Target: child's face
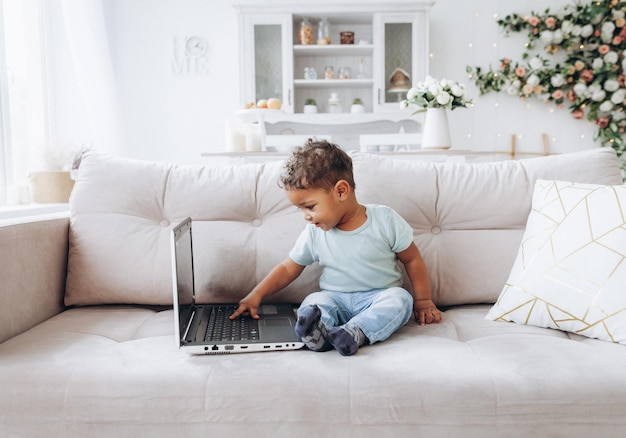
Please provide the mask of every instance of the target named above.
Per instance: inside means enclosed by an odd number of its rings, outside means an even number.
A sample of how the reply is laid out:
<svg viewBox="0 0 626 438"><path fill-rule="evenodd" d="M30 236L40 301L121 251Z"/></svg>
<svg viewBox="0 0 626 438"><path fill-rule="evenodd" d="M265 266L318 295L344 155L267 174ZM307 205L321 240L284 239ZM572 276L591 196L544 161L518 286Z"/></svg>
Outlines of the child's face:
<svg viewBox="0 0 626 438"><path fill-rule="evenodd" d="M320 188L309 188L307 189L298 189L286 190L286 194L291 203L300 209L304 215L306 221L325 231L330 230L340 224L344 216L341 199L341 194L334 189L328 191Z"/></svg>

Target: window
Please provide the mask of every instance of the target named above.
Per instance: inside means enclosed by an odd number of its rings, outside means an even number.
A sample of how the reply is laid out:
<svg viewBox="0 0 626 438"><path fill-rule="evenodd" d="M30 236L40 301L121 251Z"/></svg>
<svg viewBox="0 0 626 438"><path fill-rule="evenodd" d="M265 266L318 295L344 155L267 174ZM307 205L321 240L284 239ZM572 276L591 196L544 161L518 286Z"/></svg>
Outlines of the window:
<svg viewBox="0 0 626 438"><path fill-rule="evenodd" d="M47 122L45 68L45 50L43 34L42 0L0 0L0 196L0 205L28 202L28 173L40 165L47 137L48 126Z"/></svg>

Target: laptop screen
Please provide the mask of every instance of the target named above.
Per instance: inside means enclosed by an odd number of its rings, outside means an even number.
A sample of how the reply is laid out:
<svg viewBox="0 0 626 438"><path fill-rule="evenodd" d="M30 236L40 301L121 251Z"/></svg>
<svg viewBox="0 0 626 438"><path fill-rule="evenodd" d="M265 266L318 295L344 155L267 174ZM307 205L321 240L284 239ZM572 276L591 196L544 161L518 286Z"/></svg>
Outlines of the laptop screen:
<svg viewBox="0 0 626 438"><path fill-rule="evenodd" d="M193 256L191 221L188 221L184 221L181 225L174 229L174 233L176 281L179 312L179 327L181 339L187 326L194 302L194 289Z"/></svg>

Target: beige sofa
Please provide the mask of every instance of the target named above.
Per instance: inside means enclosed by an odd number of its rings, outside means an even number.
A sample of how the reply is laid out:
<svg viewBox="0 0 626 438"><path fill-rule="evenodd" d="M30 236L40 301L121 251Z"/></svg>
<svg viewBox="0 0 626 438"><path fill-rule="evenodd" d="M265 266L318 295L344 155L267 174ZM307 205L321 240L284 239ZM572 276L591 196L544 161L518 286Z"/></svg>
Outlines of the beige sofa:
<svg viewBox="0 0 626 438"><path fill-rule="evenodd" d="M515 262L530 211L536 179L613 185L622 184L616 156L612 149L595 149L583 152L524 160L469 164L427 163L353 153L357 190L361 203L386 203L403 215L415 230L415 240L427 262L434 300L445 310L442 323L419 327L413 320L385 342L363 348L353 357L306 351L190 356L176 349L174 338L168 240L172 226L189 214L195 221L198 302L238 300L284 256L305 224L300 212L288 203L277 183L282 163L236 165L178 166L90 154L84 158L72 196L70 217L50 217L3 223L0 229L2 304L0 313L0 437L253 436L257 437L370 436L374 437L473 436L624 436L626 430L626 345L559 330L484 318L499 296ZM316 287L318 267L309 267L297 281L272 299L297 303Z"/></svg>

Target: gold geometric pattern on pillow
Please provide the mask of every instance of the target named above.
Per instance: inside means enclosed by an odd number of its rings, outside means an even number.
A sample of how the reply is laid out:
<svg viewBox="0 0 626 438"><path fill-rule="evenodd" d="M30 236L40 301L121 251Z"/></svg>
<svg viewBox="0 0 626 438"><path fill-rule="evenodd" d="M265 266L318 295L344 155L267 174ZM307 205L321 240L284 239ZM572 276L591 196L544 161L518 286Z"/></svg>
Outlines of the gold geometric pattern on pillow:
<svg viewBox="0 0 626 438"><path fill-rule="evenodd" d="M606 186L555 181L538 180L533 194L532 208L514 266L497 301L485 318L559 329L594 338L626 344L626 186Z"/></svg>

